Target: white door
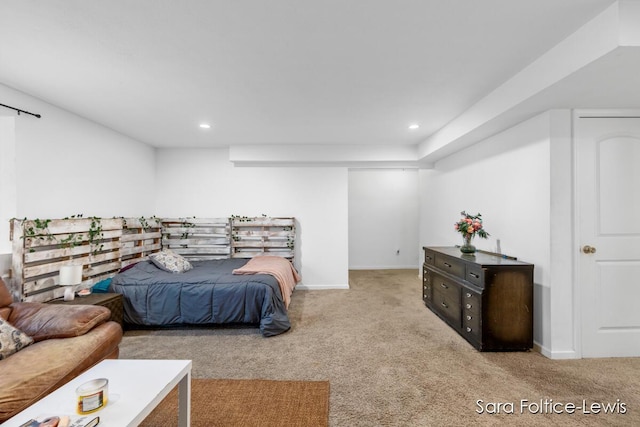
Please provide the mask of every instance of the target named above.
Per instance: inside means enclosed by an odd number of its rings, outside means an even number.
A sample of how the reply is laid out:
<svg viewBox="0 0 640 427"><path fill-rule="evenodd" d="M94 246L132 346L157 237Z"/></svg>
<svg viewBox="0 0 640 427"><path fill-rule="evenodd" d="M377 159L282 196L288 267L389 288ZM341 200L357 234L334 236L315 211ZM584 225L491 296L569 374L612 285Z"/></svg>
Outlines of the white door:
<svg viewBox="0 0 640 427"><path fill-rule="evenodd" d="M578 251L577 293L580 299L582 357L613 357L640 356L640 117L588 117L578 114L575 123L577 211L578 225L577 235Z"/></svg>

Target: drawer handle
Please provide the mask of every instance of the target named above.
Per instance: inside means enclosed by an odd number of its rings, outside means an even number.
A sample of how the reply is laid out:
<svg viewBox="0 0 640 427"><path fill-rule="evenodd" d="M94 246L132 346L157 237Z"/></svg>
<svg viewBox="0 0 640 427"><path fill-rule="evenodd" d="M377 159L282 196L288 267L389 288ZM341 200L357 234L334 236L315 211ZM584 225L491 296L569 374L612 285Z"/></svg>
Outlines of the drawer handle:
<svg viewBox="0 0 640 427"><path fill-rule="evenodd" d="M472 316L467 315L467 317L466 315L467 320L472 320Z"/></svg>
<svg viewBox="0 0 640 427"><path fill-rule="evenodd" d="M472 305L470 304L466 304L466 308L469 309L473 308L472 307Z"/></svg>
<svg viewBox="0 0 640 427"><path fill-rule="evenodd" d="M473 297L472 296L472 294L468 293L466 293L466 297L469 298Z"/></svg>
<svg viewBox="0 0 640 427"><path fill-rule="evenodd" d="M469 275L475 278L478 279L481 277L479 275L472 272L468 273L471 274Z"/></svg>
<svg viewBox="0 0 640 427"><path fill-rule="evenodd" d="M472 328L468 327L466 329L467 332L472 332Z"/></svg>
<svg viewBox="0 0 640 427"><path fill-rule="evenodd" d="M444 308L448 308L448 305L446 304L447 303L441 302L441 304Z"/></svg>
<svg viewBox="0 0 640 427"><path fill-rule="evenodd" d="M452 266L452 265L446 262L443 263L446 267L451 268Z"/></svg>
<svg viewBox="0 0 640 427"><path fill-rule="evenodd" d="M441 283L441 287L445 289L448 289L448 287L445 283Z"/></svg>

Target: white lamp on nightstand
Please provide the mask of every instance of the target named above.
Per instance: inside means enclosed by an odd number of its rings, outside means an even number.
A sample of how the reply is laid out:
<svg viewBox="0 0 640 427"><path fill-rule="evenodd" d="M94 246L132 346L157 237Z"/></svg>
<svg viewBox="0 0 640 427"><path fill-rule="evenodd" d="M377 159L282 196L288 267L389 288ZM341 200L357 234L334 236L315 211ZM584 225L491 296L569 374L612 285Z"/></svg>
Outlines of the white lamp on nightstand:
<svg viewBox="0 0 640 427"><path fill-rule="evenodd" d="M60 277L59 284L65 286L64 297L64 301L70 301L74 299L75 293L75 286L82 282L82 265L65 265L60 267Z"/></svg>

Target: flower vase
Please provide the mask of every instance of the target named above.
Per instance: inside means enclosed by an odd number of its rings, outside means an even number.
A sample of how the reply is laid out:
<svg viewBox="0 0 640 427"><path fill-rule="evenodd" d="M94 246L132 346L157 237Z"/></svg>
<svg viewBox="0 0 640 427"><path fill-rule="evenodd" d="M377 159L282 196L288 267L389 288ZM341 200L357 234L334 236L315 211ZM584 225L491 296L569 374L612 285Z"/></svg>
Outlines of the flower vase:
<svg viewBox="0 0 640 427"><path fill-rule="evenodd" d="M472 238L471 234L463 237L463 244L460 248L460 251L464 254L473 254L477 251L475 246L471 244Z"/></svg>

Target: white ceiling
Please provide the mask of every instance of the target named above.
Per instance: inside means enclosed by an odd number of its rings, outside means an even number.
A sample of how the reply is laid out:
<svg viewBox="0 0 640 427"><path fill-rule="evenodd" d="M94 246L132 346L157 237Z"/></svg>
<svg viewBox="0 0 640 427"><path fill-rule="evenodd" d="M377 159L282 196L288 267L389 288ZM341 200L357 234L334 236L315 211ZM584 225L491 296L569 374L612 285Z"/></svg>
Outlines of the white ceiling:
<svg viewBox="0 0 640 427"><path fill-rule="evenodd" d="M0 83L29 94L156 147L223 147L241 144L345 144L405 145L423 142L611 5L613 0L215 0L108 0L0 0ZM584 92L559 87L563 104L584 96ZM213 128L202 131L197 124L208 121ZM419 122L420 129L409 131L407 126Z"/></svg>

